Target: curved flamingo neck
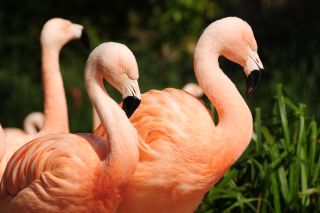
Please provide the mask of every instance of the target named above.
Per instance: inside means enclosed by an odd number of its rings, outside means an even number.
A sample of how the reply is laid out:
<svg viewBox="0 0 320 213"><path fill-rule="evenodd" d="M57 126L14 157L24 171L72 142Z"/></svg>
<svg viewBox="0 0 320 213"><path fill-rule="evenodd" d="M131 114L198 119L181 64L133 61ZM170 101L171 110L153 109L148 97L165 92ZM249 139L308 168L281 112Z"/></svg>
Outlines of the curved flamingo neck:
<svg viewBox="0 0 320 213"><path fill-rule="evenodd" d="M222 71L219 66L218 58L223 50L223 44L217 40L213 41L214 36L207 31L200 38L195 50L194 63L194 68L197 79L204 92L216 109L218 114L219 121L215 129L216 130L214 134L221 133L221 149L227 150L231 160L230 163L233 163L242 153L249 143L252 136L253 127L252 124L252 116L248 107L236 87L228 77ZM212 136L216 138L217 134Z"/></svg>
<svg viewBox="0 0 320 213"><path fill-rule="evenodd" d="M24 129L24 131L28 134L35 134L43 127L44 121L44 117L42 113L38 112L32 112L34 113L29 114L24 121L23 125Z"/></svg>
<svg viewBox="0 0 320 213"><path fill-rule="evenodd" d="M62 77L60 72L59 59L60 48L53 48L46 45L42 45L42 75L44 95L44 113L45 117L44 126L41 131L52 132L69 132L68 119L68 115L67 106L64 87Z"/></svg>
<svg viewBox="0 0 320 213"><path fill-rule="evenodd" d="M95 70L95 66L90 64L86 66L85 77L87 92L92 103L107 133L108 143L106 143L106 151L108 158L106 162L107 166L110 170L110 174L114 183L120 185L127 184L134 173L137 165L139 156L138 145L138 136L136 131L125 114L124 112L114 100L110 98L105 89L101 75Z"/></svg>

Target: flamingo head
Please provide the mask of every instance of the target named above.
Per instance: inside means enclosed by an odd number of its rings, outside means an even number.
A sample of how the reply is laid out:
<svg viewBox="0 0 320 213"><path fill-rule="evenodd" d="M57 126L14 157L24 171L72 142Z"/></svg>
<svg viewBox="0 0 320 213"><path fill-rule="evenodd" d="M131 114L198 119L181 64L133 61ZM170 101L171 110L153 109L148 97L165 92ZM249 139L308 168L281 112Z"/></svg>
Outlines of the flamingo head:
<svg viewBox="0 0 320 213"><path fill-rule="evenodd" d="M72 40L79 39L83 42L84 46L88 49L90 49L90 44L88 36L83 26L78 24L73 23L68 20L60 18L52 18L45 23L42 30L40 39L41 43L51 48L56 48L60 49L67 43Z"/></svg>
<svg viewBox="0 0 320 213"><path fill-rule="evenodd" d="M141 100L140 87L139 89L138 80L139 76L138 67L136 60L133 54L130 49L126 46L122 44L113 42L107 42L100 45L91 52L89 58L95 58L94 62L102 74L103 78L105 79L122 94L123 102L122 108L126 113L127 117L131 117L131 116L140 104Z"/></svg>
<svg viewBox="0 0 320 213"><path fill-rule="evenodd" d="M220 28L219 33L220 36L215 37L220 40L221 50L221 54L230 60L235 62L242 66L247 77L247 89L246 93L247 97L251 97L254 93L259 82L261 78L262 72L264 68L262 63L259 57L257 52L258 48L252 29L248 23L241 19L236 17L229 17L222 19L215 22L216 28Z"/></svg>

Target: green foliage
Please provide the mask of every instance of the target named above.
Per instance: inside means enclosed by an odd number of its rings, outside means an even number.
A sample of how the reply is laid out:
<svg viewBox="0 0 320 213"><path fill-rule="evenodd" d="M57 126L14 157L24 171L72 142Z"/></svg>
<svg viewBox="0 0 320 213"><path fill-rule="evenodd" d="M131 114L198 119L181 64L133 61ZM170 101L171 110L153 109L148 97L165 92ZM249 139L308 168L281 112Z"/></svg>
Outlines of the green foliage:
<svg viewBox="0 0 320 213"><path fill-rule="evenodd" d="M254 131L254 136L252 141L248 148L236 165L228 171L224 177L212 190L208 192L203 202L196 212L278 212L316 212L320 211L320 178L319 174L320 166L320 160L319 129L317 121L309 115L304 104L295 104L287 97L283 95L283 90L282 85L277 85L276 90L276 94L272 116L262 116L261 108L256 108L255 112Z"/></svg>
<svg viewBox="0 0 320 213"><path fill-rule="evenodd" d="M267 113L271 113L267 107L271 104L271 98L265 98L265 94L269 94L276 82L283 82L288 93L293 100L304 102L316 118L320 118L319 110L320 102L314 100L320 88L318 82L320 75L320 61L319 44L320 31L317 27L319 18L319 1L314 0L308 1L299 0L295 1L287 1L279 0L271 1L263 0L259 1L237 0L228 1L216 0L201 0L197 1L185 0L172 1L146 0L132 2L123 0L115 1L87 1L83 0L71 1L47 0L40 2L27 1L22 3L16 0L0 0L0 122L5 126L21 126L23 118L29 113L36 110L42 111L43 105L41 86L39 37L42 26L47 20L53 17L62 17L84 25L89 33L94 47L102 42L111 40L125 43L135 53L139 66L141 91L170 87L181 88L186 82L195 81L192 61L193 49L199 36L206 26L215 20L227 16L239 16L248 22L253 28L259 47L259 53L266 69L261 86L257 92L254 99L246 101L252 109L259 106ZM72 42L63 49L61 57L61 69L65 84L70 111L71 130L76 131L86 131L91 129L91 108L84 89L83 80L83 67L88 53L76 42ZM222 68L239 87L244 92L245 82L240 68L221 59ZM81 89L81 104L76 103L72 93L75 89ZM301 7L305 13L301 15ZM116 92L110 92L113 97ZM80 123L79 115L82 119Z"/></svg>

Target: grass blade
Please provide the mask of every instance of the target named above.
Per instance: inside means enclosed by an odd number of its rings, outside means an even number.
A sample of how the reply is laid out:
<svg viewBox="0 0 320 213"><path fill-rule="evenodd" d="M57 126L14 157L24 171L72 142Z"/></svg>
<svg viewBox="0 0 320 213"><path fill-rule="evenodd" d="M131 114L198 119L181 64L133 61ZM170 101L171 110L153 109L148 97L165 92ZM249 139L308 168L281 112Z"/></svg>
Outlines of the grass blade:
<svg viewBox="0 0 320 213"><path fill-rule="evenodd" d="M277 178L276 179L275 173L272 173L271 176L271 185L273 197L274 211L276 213L281 213L281 209L279 189Z"/></svg>
<svg viewBox="0 0 320 213"><path fill-rule="evenodd" d="M282 125L282 129L284 134L286 148L288 148L290 141L290 136L288 122L286 110L285 101L283 94L282 84L278 84L276 88L276 91L278 100L278 104L280 115Z"/></svg>
<svg viewBox="0 0 320 213"><path fill-rule="evenodd" d="M255 111L255 123L254 127L255 125L256 141L256 151L259 152L260 152L261 148L260 149L261 145L261 140L262 142L261 137L261 110L260 108L256 108Z"/></svg>
<svg viewBox="0 0 320 213"><path fill-rule="evenodd" d="M311 134L310 132L311 142L309 152L309 176L312 177L313 177L315 166L316 147L317 143L317 122L313 120L311 123Z"/></svg>

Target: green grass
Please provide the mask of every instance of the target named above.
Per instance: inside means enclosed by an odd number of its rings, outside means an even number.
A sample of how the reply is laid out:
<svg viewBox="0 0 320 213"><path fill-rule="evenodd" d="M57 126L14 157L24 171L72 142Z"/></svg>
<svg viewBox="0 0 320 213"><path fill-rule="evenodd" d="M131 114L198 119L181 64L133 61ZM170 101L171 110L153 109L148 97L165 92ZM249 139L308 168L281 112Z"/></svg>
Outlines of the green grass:
<svg viewBox="0 0 320 213"><path fill-rule="evenodd" d="M272 115L266 116L260 108L255 108L254 135L252 141L246 151L237 163L226 173L224 177L212 190L208 192L197 212L257 212L266 213L273 212L277 213L284 212L320 212L320 159L319 128L316 120L308 115L307 108L304 104L298 104L294 103L284 95L282 85L278 84L276 88L276 95Z"/></svg>

